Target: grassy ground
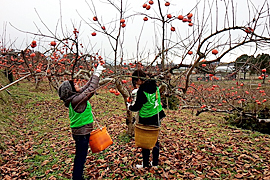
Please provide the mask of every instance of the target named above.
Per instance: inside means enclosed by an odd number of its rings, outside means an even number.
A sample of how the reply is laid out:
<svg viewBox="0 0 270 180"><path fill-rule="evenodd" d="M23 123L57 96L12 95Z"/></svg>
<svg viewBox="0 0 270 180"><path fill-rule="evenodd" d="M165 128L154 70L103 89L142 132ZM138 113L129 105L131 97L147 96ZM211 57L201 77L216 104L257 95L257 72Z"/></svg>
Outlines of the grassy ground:
<svg viewBox="0 0 270 180"><path fill-rule="evenodd" d="M199 116L193 116L190 110L174 111L166 110L167 117L163 119L160 140L161 147L160 154L160 162L159 167L140 170L134 168L136 164L142 163L141 149L136 147L133 138L129 138L126 134L127 127L125 123L125 108L122 98L99 90L97 95L90 100L99 124L106 125L114 143L102 153L92 154L90 149L85 169L85 178L90 179L204 179L265 179L270 178L270 136L256 132L243 130L227 125L223 118L222 114L203 113ZM8 89L11 95L4 91L0 93L0 131L1 135L0 148L0 179L70 179L75 151L74 144L69 127L68 112L58 97L56 91L44 84L38 90L26 80L17 85L13 86Z"/></svg>

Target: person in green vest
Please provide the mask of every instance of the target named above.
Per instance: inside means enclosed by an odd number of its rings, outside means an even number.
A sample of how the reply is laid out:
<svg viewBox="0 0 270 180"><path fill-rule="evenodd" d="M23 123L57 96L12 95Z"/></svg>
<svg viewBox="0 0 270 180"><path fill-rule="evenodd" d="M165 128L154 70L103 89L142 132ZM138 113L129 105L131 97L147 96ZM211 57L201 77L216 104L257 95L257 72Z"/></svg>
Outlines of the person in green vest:
<svg viewBox="0 0 270 180"><path fill-rule="evenodd" d="M147 76L145 72L144 72L140 69L133 71L132 78L132 82L135 89L132 92L132 94L136 94L132 104L128 104L128 106L129 110L134 111L139 111L139 124L160 126L160 120L166 116L164 112L161 104L159 88L158 87L155 80L147 79ZM152 150L153 162L149 162L150 151L151 150L142 148L143 162L141 166L140 164L136 165L137 168L149 167L149 164L156 167L158 165L159 157L159 142L158 139L155 145ZM139 86L138 90L137 86Z"/></svg>
<svg viewBox="0 0 270 180"><path fill-rule="evenodd" d="M63 101L65 106L69 109L69 113L70 125L72 133L73 139L75 140L76 150L74 161L73 173L72 176L73 180L79 180L83 179L83 171L85 163L89 145L89 140L90 134L93 129L93 121L92 108L90 102L88 101L94 94L99 82L99 78L102 72L105 69L100 63L95 70L92 77L90 79L84 86L80 88L77 84L75 84L73 80L65 81L61 84L58 90L59 97Z"/></svg>

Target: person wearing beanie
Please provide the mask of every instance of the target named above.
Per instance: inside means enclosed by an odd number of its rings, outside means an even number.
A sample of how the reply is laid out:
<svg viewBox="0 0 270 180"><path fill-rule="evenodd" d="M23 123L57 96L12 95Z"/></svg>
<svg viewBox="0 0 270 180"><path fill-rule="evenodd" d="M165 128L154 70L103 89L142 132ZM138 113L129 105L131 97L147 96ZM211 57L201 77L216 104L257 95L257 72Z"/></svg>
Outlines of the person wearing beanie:
<svg viewBox="0 0 270 180"><path fill-rule="evenodd" d="M76 151L74 161L73 172L72 177L73 175L73 180L83 180L83 171L85 163L89 145L89 140L90 134L93 129L93 120L92 109L91 105L88 100L94 95L95 91L98 86L99 81L99 77L105 68L100 64L99 64L95 70L92 77L90 79L84 86L80 88L77 84L75 84L73 80L68 81L64 81L60 86L58 90L59 97L63 101L65 106L69 109L69 113L70 125L72 133L72 136L75 141Z"/></svg>
<svg viewBox="0 0 270 180"><path fill-rule="evenodd" d="M127 104L128 109L132 111L139 111L139 123L145 125L149 125L160 126L160 120L166 116L165 113L162 108L159 89L157 85L155 80L147 79L147 75L140 69L133 71L132 78L132 83L135 89L133 90L131 94L136 97L131 104ZM155 145L152 150L153 160L154 161L149 163L150 150L142 148L142 151L143 161L142 165L136 165L137 168L149 167L149 164L156 167L158 165L159 157L159 142L158 139ZM136 87L139 86L139 89Z"/></svg>

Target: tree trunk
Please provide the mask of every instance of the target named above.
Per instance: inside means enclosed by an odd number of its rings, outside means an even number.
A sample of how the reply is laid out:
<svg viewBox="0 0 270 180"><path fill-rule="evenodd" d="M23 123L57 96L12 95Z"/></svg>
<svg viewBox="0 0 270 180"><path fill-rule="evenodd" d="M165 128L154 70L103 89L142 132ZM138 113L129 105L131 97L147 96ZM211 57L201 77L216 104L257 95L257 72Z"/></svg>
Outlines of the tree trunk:
<svg viewBox="0 0 270 180"><path fill-rule="evenodd" d="M127 132L130 137L133 137L134 135L134 128L133 119L132 112L128 110L127 111L127 124L128 128Z"/></svg>
<svg viewBox="0 0 270 180"><path fill-rule="evenodd" d="M116 87L121 94L124 99L124 102L127 108L127 98L130 97L130 93L129 92L126 88L127 87L123 86L121 79L118 79L114 82L116 83ZM127 109L127 113L125 114L127 114L126 123L128 127L127 133L131 138L134 134L134 128L132 112L131 111Z"/></svg>

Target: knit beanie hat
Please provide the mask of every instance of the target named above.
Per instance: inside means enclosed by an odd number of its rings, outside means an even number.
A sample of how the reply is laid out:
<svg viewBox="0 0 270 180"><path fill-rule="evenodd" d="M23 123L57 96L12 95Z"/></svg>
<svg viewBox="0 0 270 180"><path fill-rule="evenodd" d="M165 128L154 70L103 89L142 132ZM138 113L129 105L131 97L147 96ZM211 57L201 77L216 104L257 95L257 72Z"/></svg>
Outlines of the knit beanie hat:
<svg viewBox="0 0 270 180"><path fill-rule="evenodd" d="M63 82L60 86L58 90L58 94L61 100L66 101L66 99L73 95L75 93L73 89L74 89L71 84L68 80L67 80Z"/></svg>

